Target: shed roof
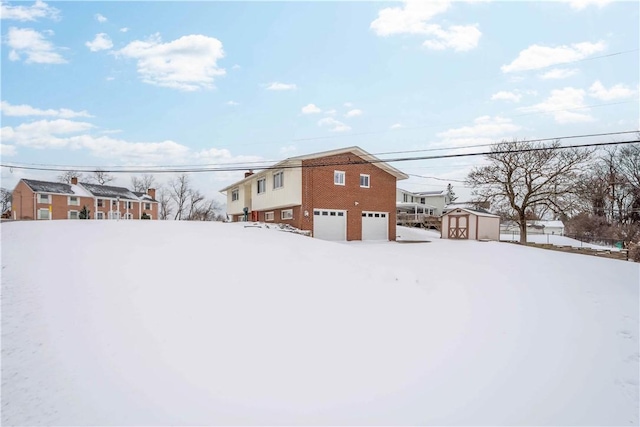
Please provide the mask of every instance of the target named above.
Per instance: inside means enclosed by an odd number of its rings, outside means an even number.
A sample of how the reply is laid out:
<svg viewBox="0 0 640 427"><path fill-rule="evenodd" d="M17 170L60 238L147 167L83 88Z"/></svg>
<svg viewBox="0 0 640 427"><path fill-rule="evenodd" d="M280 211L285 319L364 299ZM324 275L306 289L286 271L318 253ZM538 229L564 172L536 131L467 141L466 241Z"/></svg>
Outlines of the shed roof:
<svg viewBox="0 0 640 427"><path fill-rule="evenodd" d="M501 218L497 215L496 215L489 213L482 212L475 210L466 208L462 208L458 207L442 215L443 216L449 215L453 213L455 213L459 210L464 211L470 214L476 215L477 216L486 217Z"/></svg>

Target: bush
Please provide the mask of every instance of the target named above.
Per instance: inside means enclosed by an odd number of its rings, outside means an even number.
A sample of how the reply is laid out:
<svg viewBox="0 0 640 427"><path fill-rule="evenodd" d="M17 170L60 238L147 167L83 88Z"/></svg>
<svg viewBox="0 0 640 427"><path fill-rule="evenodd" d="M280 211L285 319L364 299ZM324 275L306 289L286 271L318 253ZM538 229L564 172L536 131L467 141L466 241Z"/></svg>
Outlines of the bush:
<svg viewBox="0 0 640 427"><path fill-rule="evenodd" d="M149 220L152 218L147 214L144 211L140 219L145 220Z"/></svg>
<svg viewBox="0 0 640 427"><path fill-rule="evenodd" d="M629 247L629 260L632 260L636 262L640 262L640 243L635 244L631 243Z"/></svg>

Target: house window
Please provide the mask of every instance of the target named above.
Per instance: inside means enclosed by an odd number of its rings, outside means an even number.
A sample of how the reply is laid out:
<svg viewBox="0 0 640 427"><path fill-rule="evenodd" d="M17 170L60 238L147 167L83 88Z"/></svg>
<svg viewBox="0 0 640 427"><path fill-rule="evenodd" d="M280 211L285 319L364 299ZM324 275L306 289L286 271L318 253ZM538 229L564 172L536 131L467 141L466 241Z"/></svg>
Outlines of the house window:
<svg viewBox="0 0 640 427"><path fill-rule="evenodd" d="M96 212L96 219L100 219L100 220L104 219L104 213L102 212Z"/></svg>
<svg viewBox="0 0 640 427"><path fill-rule="evenodd" d="M286 220L293 219L293 211L292 209L288 209L286 210L282 210L281 213L281 219Z"/></svg>
<svg viewBox="0 0 640 427"><path fill-rule="evenodd" d="M273 211L271 212L265 212L265 221L273 221L274 219L274 213Z"/></svg>
<svg viewBox="0 0 640 427"><path fill-rule="evenodd" d="M343 171L334 171L334 184L337 185L345 185L345 172Z"/></svg>
<svg viewBox="0 0 640 427"><path fill-rule="evenodd" d="M112 201L112 207L116 209L118 208L118 206L117 201L113 200L115 201Z"/></svg>
<svg viewBox="0 0 640 427"><path fill-rule="evenodd" d="M50 195L40 194L39 193L38 202L39 203L46 204L50 204Z"/></svg>
<svg viewBox="0 0 640 427"><path fill-rule="evenodd" d="M103 199L97 199L97 207L103 207L104 205Z"/></svg>
<svg viewBox="0 0 640 427"><path fill-rule="evenodd" d="M50 218L50 211L47 209L39 209L38 212L38 219L43 220L49 220Z"/></svg>
<svg viewBox="0 0 640 427"><path fill-rule="evenodd" d="M283 187L284 181L284 173L285 172L281 171L276 173L273 176L273 187L274 189L281 188Z"/></svg>
<svg viewBox="0 0 640 427"><path fill-rule="evenodd" d="M68 198L68 205L77 206L79 206L79 199L78 197L70 196Z"/></svg>
<svg viewBox="0 0 640 427"><path fill-rule="evenodd" d="M408 194L404 193L403 196L403 202L409 202L409 198Z"/></svg>
<svg viewBox="0 0 640 427"><path fill-rule="evenodd" d="M147 210L151 210L151 203L145 203L144 205L144 209Z"/></svg>
<svg viewBox="0 0 640 427"><path fill-rule="evenodd" d="M124 202L124 204L126 209L131 209L132 207L132 202L128 201Z"/></svg>
<svg viewBox="0 0 640 427"><path fill-rule="evenodd" d="M69 211L68 214L68 219L79 219L79 212L74 210L75 211Z"/></svg>
<svg viewBox="0 0 640 427"><path fill-rule="evenodd" d="M367 188L371 187L370 186L370 175L364 174L360 174L360 187Z"/></svg>
<svg viewBox="0 0 640 427"><path fill-rule="evenodd" d="M130 220L133 219L133 215L131 213L127 213L124 215L124 219L126 220Z"/></svg>
<svg viewBox="0 0 640 427"><path fill-rule="evenodd" d="M260 194L265 193L266 189L266 178L262 178L257 181L257 193Z"/></svg>
<svg viewBox="0 0 640 427"><path fill-rule="evenodd" d="M235 188L237 189L233 189L231 195L231 201L238 201L239 199L239 189Z"/></svg>

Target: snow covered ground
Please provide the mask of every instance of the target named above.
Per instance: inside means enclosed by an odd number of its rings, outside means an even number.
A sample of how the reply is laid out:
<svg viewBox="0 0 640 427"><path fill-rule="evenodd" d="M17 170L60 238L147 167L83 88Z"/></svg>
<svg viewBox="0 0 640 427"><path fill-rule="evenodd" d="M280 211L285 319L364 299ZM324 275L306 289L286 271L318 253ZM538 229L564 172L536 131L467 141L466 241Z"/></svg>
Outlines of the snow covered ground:
<svg viewBox="0 0 640 427"><path fill-rule="evenodd" d="M423 243L331 243L280 231L217 223L137 221L45 221L2 224L2 425L15 425L639 425L639 296L640 268L639 264L492 242L439 240L425 231ZM398 234L413 235L421 231L399 229Z"/></svg>
<svg viewBox="0 0 640 427"><path fill-rule="evenodd" d="M552 244L558 246L582 247L595 249L615 251L619 251L619 249L614 247L594 244L585 242L564 236L555 235L527 234L527 241L531 243L546 244ZM520 237L518 234L508 233L504 233L500 235L500 241L519 241Z"/></svg>

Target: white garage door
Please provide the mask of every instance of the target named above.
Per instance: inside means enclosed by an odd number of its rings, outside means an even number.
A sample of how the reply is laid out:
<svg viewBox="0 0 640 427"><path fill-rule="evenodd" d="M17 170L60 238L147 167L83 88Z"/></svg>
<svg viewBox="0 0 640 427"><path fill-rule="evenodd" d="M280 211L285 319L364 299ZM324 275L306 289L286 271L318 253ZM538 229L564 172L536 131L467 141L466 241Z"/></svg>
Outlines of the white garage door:
<svg viewBox="0 0 640 427"><path fill-rule="evenodd" d="M346 218L347 212L343 210L314 209L314 217L313 236L320 239L336 241L342 241L346 240Z"/></svg>
<svg viewBox="0 0 640 427"><path fill-rule="evenodd" d="M388 240L388 212L362 212L362 240Z"/></svg>

